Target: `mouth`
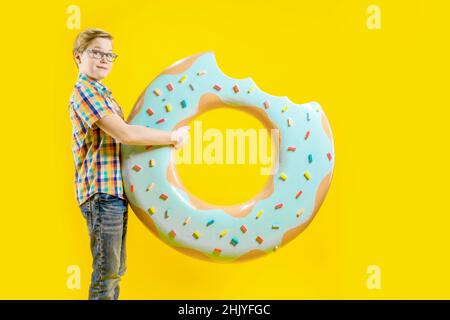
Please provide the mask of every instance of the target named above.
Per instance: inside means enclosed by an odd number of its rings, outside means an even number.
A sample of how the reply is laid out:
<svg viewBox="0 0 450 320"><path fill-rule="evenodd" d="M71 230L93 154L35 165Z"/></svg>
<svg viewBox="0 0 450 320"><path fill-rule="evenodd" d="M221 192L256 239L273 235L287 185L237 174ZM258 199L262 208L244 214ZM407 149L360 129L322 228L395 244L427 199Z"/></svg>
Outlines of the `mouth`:
<svg viewBox="0 0 450 320"><path fill-rule="evenodd" d="M108 70L108 68L106 67L101 66L97 66L98 69L104 70Z"/></svg>

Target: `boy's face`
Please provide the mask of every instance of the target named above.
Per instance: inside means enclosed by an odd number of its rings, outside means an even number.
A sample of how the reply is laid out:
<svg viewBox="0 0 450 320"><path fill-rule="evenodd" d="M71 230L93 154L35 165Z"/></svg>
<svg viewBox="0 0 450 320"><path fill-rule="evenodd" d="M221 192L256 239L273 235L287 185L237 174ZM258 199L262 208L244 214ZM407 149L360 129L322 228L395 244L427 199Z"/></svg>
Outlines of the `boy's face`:
<svg viewBox="0 0 450 320"><path fill-rule="evenodd" d="M92 51L99 51L105 53L112 53L112 42L110 39L102 38L94 38L88 46L86 50L82 53L78 53L75 55L75 59L78 65L80 72L85 73L89 77L97 81L100 81L108 75L112 68L112 62L108 61L105 55L104 55L99 59L92 57Z"/></svg>

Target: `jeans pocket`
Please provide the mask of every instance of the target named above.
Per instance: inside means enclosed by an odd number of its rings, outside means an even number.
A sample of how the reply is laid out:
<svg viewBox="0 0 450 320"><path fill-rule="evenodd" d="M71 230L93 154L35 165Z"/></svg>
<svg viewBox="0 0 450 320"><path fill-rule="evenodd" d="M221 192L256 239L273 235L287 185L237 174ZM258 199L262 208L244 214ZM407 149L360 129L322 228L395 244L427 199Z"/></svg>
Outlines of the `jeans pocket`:
<svg viewBox="0 0 450 320"><path fill-rule="evenodd" d="M127 201L116 196L104 193L99 193L98 198L98 207L99 213L108 214L118 214L123 215L127 209Z"/></svg>
<svg viewBox="0 0 450 320"><path fill-rule="evenodd" d="M113 195L105 193L98 193L98 198L102 201L113 201L117 199L121 199Z"/></svg>
<svg viewBox="0 0 450 320"><path fill-rule="evenodd" d="M82 214L86 221L89 231L91 230L92 226L92 214L91 209L90 200L87 200L85 203L80 206L80 209Z"/></svg>

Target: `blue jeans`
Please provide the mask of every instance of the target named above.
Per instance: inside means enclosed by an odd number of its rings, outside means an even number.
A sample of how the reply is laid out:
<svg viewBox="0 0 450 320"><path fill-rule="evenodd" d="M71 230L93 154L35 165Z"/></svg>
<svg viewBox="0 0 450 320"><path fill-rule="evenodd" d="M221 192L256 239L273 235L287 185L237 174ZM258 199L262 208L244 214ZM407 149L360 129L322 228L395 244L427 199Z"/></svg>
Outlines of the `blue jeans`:
<svg viewBox="0 0 450 320"><path fill-rule="evenodd" d="M120 292L119 282L126 270L126 240L128 213L128 201L105 193L96 193L80 206L81 212L86 220L90 239L90 247L93 259L92 268L91 281L89 289L89 300L112 299L117 300Z"/></svg>

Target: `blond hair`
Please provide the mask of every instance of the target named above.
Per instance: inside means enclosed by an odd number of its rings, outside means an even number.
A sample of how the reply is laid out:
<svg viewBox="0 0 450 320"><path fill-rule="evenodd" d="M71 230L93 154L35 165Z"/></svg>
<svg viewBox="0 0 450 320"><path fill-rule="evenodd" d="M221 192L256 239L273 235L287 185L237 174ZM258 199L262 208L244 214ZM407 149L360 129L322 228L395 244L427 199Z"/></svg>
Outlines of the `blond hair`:
<svg viewBox="0 0 450 320"><path fill-rule="evenodd" d="M73 49L73 56L75 60L75 55L78 53L83 53L92 41L96 38L104 38L108 39L113 40L113 36L111 34L104 30L96 28L89 28L79 33L76 38L74 42Z"/></svg>

